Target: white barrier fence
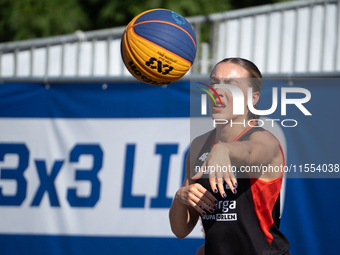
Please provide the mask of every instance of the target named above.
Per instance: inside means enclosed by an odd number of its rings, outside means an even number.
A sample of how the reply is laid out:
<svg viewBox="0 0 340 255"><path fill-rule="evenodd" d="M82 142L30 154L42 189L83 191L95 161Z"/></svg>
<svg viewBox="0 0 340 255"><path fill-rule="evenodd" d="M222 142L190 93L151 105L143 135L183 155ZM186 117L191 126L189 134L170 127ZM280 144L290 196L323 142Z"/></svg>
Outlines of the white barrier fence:
<svg viewBox="0 0 340 255"><path fill-rule="evenodd" d="M188 74L209 73L211 66L221 59L228 57L241 57L253 60L264 74L300 73L309 72L340 72L339 33L339 1L327 0L325 1L302 1L286 2L206 15L191 17L186 18L194 28L198 41L198 54L193 67ZM131 76L124 66L120 52L120 39L125 27L86 32L78 31L73 34L53 37L0 44L0 77L6 78L19 77L91 77L105 76L114 77ZM212 34L209 43L200 41L202 23L209 23Z"/></svg>

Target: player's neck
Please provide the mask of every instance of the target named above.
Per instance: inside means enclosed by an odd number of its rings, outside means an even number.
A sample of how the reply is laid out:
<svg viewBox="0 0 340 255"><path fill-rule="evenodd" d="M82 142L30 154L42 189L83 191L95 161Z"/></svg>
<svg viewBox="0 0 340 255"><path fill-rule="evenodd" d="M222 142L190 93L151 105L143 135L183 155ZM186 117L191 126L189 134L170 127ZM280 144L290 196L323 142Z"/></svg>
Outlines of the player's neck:
<svg viewBox="0 0 340 255"><path fill-rule="evenodd" d="M240 119L235 119L228 121L228 124L222 125L217 125L216 128L216 132L215 143L222 142L232 142L237 136L241 134L241 133L248 125L248 121L244 119L238 118Z"/></svg>

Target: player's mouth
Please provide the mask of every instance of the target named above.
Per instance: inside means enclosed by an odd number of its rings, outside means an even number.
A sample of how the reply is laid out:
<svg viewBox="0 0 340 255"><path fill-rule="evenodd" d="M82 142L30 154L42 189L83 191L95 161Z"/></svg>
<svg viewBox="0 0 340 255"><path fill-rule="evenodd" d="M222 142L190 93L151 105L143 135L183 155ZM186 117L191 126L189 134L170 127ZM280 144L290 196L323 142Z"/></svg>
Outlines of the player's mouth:
<svg viewBox="0 0 340 255"><path fill-rule="evenodd" d="M225 107L225 105L222 105L218 103L212 108L216 111L222 111Z"/></svg>

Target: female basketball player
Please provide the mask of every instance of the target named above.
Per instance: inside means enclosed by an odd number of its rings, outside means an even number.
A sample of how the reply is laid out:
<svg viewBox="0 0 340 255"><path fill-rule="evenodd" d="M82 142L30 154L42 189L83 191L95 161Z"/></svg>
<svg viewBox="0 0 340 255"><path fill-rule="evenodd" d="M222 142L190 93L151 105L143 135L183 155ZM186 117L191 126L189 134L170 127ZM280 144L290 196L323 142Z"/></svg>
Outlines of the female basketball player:
<svg viewBox="0 0 340 255"><path fill-rule="evenodd" d="M244 171L252 166L258 169L263 166L282 167L285 162L283 153L279 143L273 135L256 125L256 121L250 119L259 119L249 111L247 104L247 94L248 86L252 87L251 103L255 106L259 98L262 85L262 75L256 66L248 60L237 58L229 58L221 61L213 69L210 77L211 83L220 97L222 103L214 104L209 101L209 109L213 119L224 119L226 124L218 124L214 130L195 138L191 145L186 164L186 176L183 186L177 191L170 210L170 221L172 230L178 238L184 238L193 230L201 214L205 235L205 254L251 255L260 254L289 254L289 242L279 230L280 212L279 194L282 182L282 171ZM241 89L245 98L245 115L233 115L233 99L230 89L223 88L223 84L231 84ZM215 171L205 171L210 167L215 167ZM202 169L193 175L193 170L198 168Z"/></svg>

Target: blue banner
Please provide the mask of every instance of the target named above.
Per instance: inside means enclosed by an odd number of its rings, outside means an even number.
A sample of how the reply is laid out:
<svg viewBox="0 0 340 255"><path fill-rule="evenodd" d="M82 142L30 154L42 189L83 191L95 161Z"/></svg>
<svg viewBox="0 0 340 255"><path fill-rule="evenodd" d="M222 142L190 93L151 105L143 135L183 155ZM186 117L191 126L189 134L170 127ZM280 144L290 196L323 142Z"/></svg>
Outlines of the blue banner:
<svg viewBox="0 0 340 255"><path fill-rule="evenodd" d="M0 87L0 254L135 254L193 254L204 241L200 224L186 239L178 240L171 232L168 215L173 196L181 186L183 180L184 164L190 142L190 96L190 81L182 81L163 87L156 87L140 83L77 83L45 85L38 83L3 83ZM280 103L282 87L297 87L309 89L312 98L304 105L313 116L305 116L296 105L287 105L287 114L282 116L281 103L270 117L280 128L285 143L287 163L292 173L286 180L283 215L280 228L290 241L292 254L335 254L338 249L338 229L340 225L340 199L338 195L339 177L336 167L340 162L337 148L340 141L337 131L340 121L337 117L340 102L337 98L340 91L336 79L295 79L288 81L281 79L265 80L259 105L261 110L271 108L273 87L279 88L278 98ZM296 127L284 127L293 124L286 119L293 119L297 121ZM200 94L193 102L200 103ZM300 95L290 93L294 99Z"/></svg>

